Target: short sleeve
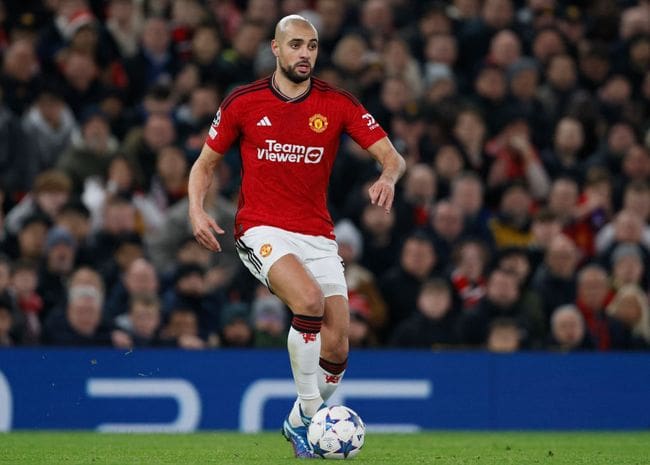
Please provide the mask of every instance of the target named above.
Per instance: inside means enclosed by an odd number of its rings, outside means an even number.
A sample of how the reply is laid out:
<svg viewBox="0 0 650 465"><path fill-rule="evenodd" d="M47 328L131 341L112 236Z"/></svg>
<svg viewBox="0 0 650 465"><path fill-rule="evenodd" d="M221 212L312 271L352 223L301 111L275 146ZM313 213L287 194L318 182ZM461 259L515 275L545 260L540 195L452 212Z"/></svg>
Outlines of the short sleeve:
<svg viewBox="0 0 650 465"><path fill-rule="evenodd" d="M237 122L237 118L236 105L231 104L223 108L219 108L209 129L206 139L206 144L216 152L222 154L226 153L230 147L239 136L239 126Z"/></svg>
<svg viewBox="0 0 650 465"><path fill-rule="evenodd" d="M347 115L345 129L355 142L365 149L386 136L387 134L375 119L365 108L360 102L351 100L346 98L346 105L345 114Z"/></svg>

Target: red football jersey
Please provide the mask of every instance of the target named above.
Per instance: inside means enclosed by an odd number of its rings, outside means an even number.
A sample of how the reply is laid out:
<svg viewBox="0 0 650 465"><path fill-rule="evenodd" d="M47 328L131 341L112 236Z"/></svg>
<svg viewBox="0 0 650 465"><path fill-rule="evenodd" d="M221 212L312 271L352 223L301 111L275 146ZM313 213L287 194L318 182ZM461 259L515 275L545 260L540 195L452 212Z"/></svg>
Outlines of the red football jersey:
<svg viewBox="0 0 650 465"><path fill-rule="evenodd" d="M300 97L289 99L276 89L270 76L236 89L223 101L212 124L206 142L216 152L223 154L239 138L242 163L242 182L234 235L238 237L253 226L272 226L299 233L334 238L332 221L327 208L327 191L330 176L342 133L348 133L361 147L366 148L386 136L385 132L354 96L345 91L334 88L321 80L313 78L309 90Z"/></svg>

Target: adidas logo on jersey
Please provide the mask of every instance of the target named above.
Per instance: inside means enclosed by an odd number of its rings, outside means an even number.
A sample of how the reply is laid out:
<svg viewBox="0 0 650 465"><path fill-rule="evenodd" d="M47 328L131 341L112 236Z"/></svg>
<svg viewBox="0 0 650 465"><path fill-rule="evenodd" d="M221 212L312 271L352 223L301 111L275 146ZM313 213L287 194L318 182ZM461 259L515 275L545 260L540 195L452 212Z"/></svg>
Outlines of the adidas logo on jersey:
<svg viewBox="0 0 650 465"><path fill-rule="evenodd" d="M272 126L272 124L270 120L267 116L265 116L257 122L256 126L263 126L267 127Z"/></svg>

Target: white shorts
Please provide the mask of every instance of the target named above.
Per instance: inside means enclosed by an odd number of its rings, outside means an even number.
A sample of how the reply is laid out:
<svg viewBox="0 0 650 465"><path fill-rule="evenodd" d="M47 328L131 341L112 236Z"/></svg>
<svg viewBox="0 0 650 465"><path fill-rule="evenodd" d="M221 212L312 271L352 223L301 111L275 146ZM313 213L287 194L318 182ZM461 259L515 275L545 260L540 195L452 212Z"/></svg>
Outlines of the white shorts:
<svg viewBox="0 0 650 465"><path fill-rule="evenodd" d="M338 246L336 242L323 236L314 236L291 232L276 227L264 226L258 226L248 229L236 242L236 249L241 260L249 271L260 281L268 287L268 273L272 265L280 258L285 255L290 254L297 256L312 274L320 286L324 296L343 295L347 300L347 287L344 275L342 260L338 254Z"/></svg>

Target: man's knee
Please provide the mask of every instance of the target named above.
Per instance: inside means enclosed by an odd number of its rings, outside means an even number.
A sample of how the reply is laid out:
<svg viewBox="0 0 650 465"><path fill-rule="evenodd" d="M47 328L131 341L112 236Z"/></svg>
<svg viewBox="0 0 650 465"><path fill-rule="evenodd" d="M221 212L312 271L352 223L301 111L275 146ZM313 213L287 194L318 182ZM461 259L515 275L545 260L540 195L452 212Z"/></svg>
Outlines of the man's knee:
<svg viewBox="0 0 650 465"><path fill-rule="evenodd" d="M319 286L315 285L301 291L297 304L292 309L294 313L312 316L322 316L324 312L324 296Z"/></svg>

